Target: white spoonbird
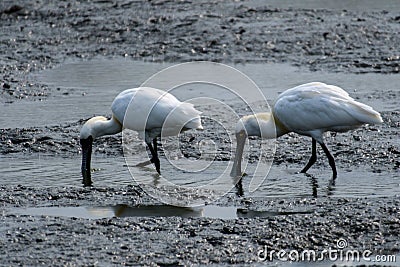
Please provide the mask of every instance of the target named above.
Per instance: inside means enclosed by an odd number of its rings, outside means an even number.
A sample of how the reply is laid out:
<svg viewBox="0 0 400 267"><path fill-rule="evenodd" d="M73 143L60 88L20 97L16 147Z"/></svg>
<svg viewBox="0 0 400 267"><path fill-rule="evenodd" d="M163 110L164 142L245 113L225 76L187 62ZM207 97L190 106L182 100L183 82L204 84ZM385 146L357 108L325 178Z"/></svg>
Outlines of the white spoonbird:
<svg viewBox="0 0 400 267"><path fill-rule="evenodd" d="M151 161L155 166L158 173L160 173L160 163L157 151L157 142L156 138L160 136L167 136L176 135L183 131L191 129L203 129L200 117L201 112L195 109L192 104L180 101L171 94L161 90L147 87L141 87L123 91L115 98L111 106L112 114L112 118L108 119L102 116L97 116L90 119L83 125L80 134L80 141L82 149L82 164L81 168L83 179L83 183L86 187L92 184L90 166L93 140L97 137L119 133L124 128L130 129L138 132L140 137L144 139L152 155Z"/></svg>
<svg viewBox="0 0 400 267"><path fill-rule="evenodd" d="M356 101L348 95L348 93L339 87L317 82L312 82L289 89L279 95L274 104L271 113L262 113L246 116L240 119L236 127L236 135L237 145L236 154L231 174L234 177L241 176L241 162L246 136L257 136L268 139L279 137L290 132L294 132L301 135L310 136L312 139L312 155L307 164L300 172L305 173L315 163L317 158L316 149L316 142L318 142L322 148L328 159L333 172L333 179L337 178L337 173L334 159L324 143L323 136L325 131L343 132L357 128L365 124L373 124L382 123L382 119L379 113L374 110L369 106Z"/></svg>

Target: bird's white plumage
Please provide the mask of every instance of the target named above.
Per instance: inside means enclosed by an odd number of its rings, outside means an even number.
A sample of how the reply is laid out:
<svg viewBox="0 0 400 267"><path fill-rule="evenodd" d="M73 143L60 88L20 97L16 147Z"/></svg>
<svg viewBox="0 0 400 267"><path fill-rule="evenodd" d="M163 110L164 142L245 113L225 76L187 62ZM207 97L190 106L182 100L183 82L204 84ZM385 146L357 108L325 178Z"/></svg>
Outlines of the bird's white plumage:
<svg viewBox="0 0 400 267"><path fill-rule="evenodd" d="M241 174L241 161L246 137L251 136L259 136L263 138L276 138L290 132L295 132L302 135L311 136L315 147L316 141L320 144L328 158L333 171L333 178L336 178L337 173L333 157L324 143L323 136L323 132L330 131L342 132L357 128L365 124L377 124L383 122L379 113L374 110L369 106L356 101L350 97L348 93L339 87L318 82L312 82L289 89L280 94L273 105L272 114L268 113L261 113L242 117L237 124L236 129L237 148L234 163L232 168L231 175L235 177ZM313 156L302 172L306 172L314 163L316 159L316 155L315 148L313 148Z"/></svg>
<svg viewBox="0 0 400 267"><path fill-rule="evenodd" d="M114 115L123 125L123 127L133 130L138 131L140 135L144 134L144 130L148 131L152 138L160 134L162 127L163 129L162 134L165 136L178 134L182 128L193 129L202 129L200 117L201 112L197 111L191 103L181 102L173 95L161 90L147 87L140 87L142 88L129 89L122 92L116 97L112 104L111 108Z"/></svg>
<svg viewBox="0 0 400 267"><path fill-rule="evenodd" d="M122 124L118 121L114 117L110 120L105 117L101 116L96 116L86 121L86 122L82 127L80 133L80 139L87 139L90 135L94 139L100 136L114 134L120 132L122 129Z"/></svg>
<svg viewBox="0 0 400 267"><path fill-rule="evenodd" d="M302 134L311 136L319 140L322 133L326 131L344 131L352 129L368 123L378 123L382 122L380 115L370 107L351 98L347 92L336 86L315 82L298 86L288 90L281 94L276 101L273 108L273 114L288 130Z"/></svg>
<svg viewBox="0 0 400 267"><path fill-rule="evenodd" d="M113 115L110 120L102 116L97 116L90 119L83 125L80 134L80 139L85 139L91 136L95 138L105 135L115 134L119 132L124 128L130 129L139 132L140 137L150 139L160 136L162 129L162 136L178 135L182 130L195 129L203 129L201 123L200 112L194 108L193 104L180 101L172 95L162 90L146 87L130 89L121 92L114 100L111 107Z"/></svg>
<svg viewBox="0 0 400 267"><path fill-rule="evenodd" d="M139 132L139 137L144 138L152 156L150 162L154 164L158 173L160 174L160 161L158 157L157 146L157 137L176 135L183 131L191 129L202 129L200 112L194 108L193 104L181 102L172 95L164 91L148 87L141 87L123 91L115 98L111 106L113 114L111 120L101 116L97 116L90 119L83 125L80 134L80 141L82 149L82 162L81 169L84 185L89 186L92 184L90 163L91 159L93 140L98 137L119 133L125 128Z"/></svg>

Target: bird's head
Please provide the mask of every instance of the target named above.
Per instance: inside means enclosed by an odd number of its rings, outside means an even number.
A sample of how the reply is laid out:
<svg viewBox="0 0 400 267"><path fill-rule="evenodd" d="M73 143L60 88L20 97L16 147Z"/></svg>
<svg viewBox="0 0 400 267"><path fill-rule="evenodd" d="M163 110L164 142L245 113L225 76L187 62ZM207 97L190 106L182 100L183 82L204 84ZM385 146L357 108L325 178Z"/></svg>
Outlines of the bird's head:
<svg viewBox="0 0 400 267"><path fill-rule="evenodd" d="M82 151L82 165L81 167L83 179L83 183L85 186L89 186L92 184L91 177L91 171L90 166L93 140L98 137L114 134L118 133L122 131L122 124L113 116L110 120L102 116L97 116L88 120L82 127L80 134L80 140Z"/></svg>
<svg viewBox="0 0 400 267"><path fill-rule="evenodd" d="M86 121L84 125L82 127L80 133L80 139L86 139L90 137L90 136L94 139L102 135L101 132L103 123L109 120L105 117L101 116L96 116Z"/></svg>
<svg viewBox="0 0 400 267"><path fill-rule="evenodd" d="M235 156L234 161L230 175L233 177L238 177L242 176L241 166L242 156L247 136L248 138L248 133L246 127L248 120L251 116L245 116L238 121L236 125L235 131L236 139L236 152Z"/></svg>
<svg viewBox="0 0 400 267"><path fill-rule="evenodd" d="M234 177L241 176L241 164L244 147L248 136L256 136L268 139L277 137L276 130L274 119L271 113L258 113L252 115L244 116L237 122L235 130L236 140L237 145L236 148L236 153L233 166L231 172L231 176Z"/></svg>
<svg viewBox="0 0 400 267"><path fill-rule="evenodd" d="M92 147L93 141L97 136L97 126L98 122L107 120L106 118L101 116L97 116L90 119L82 126L80 133L80 141L82 152L82 163L81 167L82 179L83 177L82 183L86 186L92 186L91 175L91 167L90 169L91 161Z"/></svg>

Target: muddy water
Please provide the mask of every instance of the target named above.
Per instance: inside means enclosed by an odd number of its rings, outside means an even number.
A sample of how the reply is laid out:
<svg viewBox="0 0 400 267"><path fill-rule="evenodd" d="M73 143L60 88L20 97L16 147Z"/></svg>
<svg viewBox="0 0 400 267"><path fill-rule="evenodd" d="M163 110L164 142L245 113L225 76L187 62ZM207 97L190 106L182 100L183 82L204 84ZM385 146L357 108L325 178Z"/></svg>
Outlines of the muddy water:
<svg viewBox="0 0 400 267"><path fill-rule="evenodd" d="M120 60L101 60L68 63L51 70L45 71L35 75L40 82L51 84L62 93L61 97L51 97L45 101L23 101L0 107L0 112L5 115L0 122L3 128L15 128L44 125L56 125L63 122L74 121L94 115L110 115L109 106L116 94L124 89L138 86L153 74L169 66L168 64L148 63ZM400 190L400 179L396 173L373 173L362 169L340 170L340 178L333 185L330 180L328 169L322 168L313 172L315 177L309 177L296 173L300 167L274 167L267 178L258 190L250 195L254 197L274 197L337 196L341 197L368 196L366 197L396 195ZM398 77L394 75L368 74L359 75L338 73L310 72L285 64L247 64L234 66L253 79L268 99L273 99L282 91L298 84L317 80L339 85L346 89L355 97L361 98L363 102L371 105L380 111L396 109L396 102L384 101L371 96L376 90L398 91ZM16 184L50 186L63 186L68 185L81 186L79 170L80 158L57 158L38 153L26 158L15 158L11 156L2 156L0 164L4 184ZM135 183L130 174L123 157L105 157L95 154L93 160L95 185L108 186ZM203 173L188 176L185 172L174 170L174 174L166 172L167 181L190 187L203 186L226 170L227 162L215 162ZM154 177L152 167L134 168L134 177L146 177L148 183L160 186L160 179ZM220 190L233 185L227 177L214 189ZM210 162L198 161L186 163L208 166ZM226 95L225 102L236 102L230 96ZM250 176L244 183L247 187Z"/></svg>
<svg viewBox="0 0 400 267"><path fill-rule="evenodd" d="M260 188L251 194L246 192L246 196L265 198L328 197L374 197L399 196L400 188L400 178L397 172L387 173L372 173L361 168L357 168L350 170L339 170L340 178L332 184L329 171L323 168L313 171L313 177L295 173L299 170L293 167L288 168L277 166L273 166ZM3 157L0 164L2 169L2 185L16 185L48 187L73 186L81 187L81 180L79 171L80 161L79 155L75 158L57 158L44 156L39 158L19 159ZM92 163L96 169L93 174L95 186L102 187L107 187L136 184L136 180L131 177L123 157L107 157L95 156ZM165 175L170 182L187 187L205 186L210 181L210 177L217 176L223 172L226 166L225 162L215 162L212 167L202 173L187 175L186 173L169 169ZM158 175L154 174L152 166L135 169L134 177L140 177L140 181L155 186L164 186ZM216 185L215 190L223 191L233 185L228 178ZM244 181L244 188L248 191L249 182L252 177L246 177ZM161 163L168 164L165 161Z"/></svg>

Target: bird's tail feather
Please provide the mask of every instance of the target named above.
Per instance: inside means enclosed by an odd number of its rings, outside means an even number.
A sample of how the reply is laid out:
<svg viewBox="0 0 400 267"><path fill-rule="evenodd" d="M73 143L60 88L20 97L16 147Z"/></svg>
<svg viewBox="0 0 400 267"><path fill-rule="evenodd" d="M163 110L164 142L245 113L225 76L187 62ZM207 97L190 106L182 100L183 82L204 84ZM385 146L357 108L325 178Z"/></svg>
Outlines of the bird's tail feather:
<svg viewBox="0 0 400 267"><path fill-rule="evenodd" d="M379 124L383 122L382 118L379 112L376 111L371 107L362 103L355 101L356 105L352 105L358 109L354 113L359 121L368 124Z"/></svg>
<svg viewBox="0 0 400 267"><path fill-rule="evenodd" d="M165 135L175 135L179 133L180 129L184 130L193 129L203 130L200 115L202 113L194 108L193 104L184 102L170 112L166 118L163 125L163 130Z"/></svg>

